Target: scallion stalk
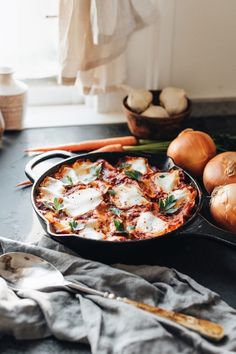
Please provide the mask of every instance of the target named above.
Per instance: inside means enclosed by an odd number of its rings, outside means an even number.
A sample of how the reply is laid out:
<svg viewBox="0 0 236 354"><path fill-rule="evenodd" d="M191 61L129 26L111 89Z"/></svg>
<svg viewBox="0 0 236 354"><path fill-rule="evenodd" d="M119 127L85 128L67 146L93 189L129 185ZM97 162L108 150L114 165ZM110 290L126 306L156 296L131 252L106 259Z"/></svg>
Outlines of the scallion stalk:
<svg viewBox="0 0 236 354"><path fill-rule="evenodd" d="M166 151L169 145L169 142L158 142L154 143L140 145L130 146L125 146L123 147L125 151Z"/></svg>

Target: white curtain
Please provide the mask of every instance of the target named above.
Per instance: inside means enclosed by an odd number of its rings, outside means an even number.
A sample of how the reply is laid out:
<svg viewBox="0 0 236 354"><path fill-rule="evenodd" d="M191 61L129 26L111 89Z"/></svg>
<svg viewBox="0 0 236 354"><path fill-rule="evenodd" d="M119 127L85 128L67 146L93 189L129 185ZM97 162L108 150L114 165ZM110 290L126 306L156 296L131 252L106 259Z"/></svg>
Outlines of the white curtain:
<svg viewBox="0 0 236 354"><path fill-rule="evenodd" d="M151 0L60 0L59 19L61 79L62 83L71 84L78 83L83 93L90 94L109 92L114 90L121 84L125 82L126 76L125 58L124 53L129 36L135 31L149 25L158 19L158 15L157 6L154 5Z"/></svg>

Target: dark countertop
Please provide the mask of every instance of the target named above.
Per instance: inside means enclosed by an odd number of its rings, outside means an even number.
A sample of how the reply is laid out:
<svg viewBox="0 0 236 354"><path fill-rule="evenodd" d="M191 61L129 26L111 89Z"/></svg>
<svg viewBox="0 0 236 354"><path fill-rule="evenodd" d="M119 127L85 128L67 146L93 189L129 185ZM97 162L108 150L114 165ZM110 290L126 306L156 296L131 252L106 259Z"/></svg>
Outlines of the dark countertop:
<svg viewBox="0 0 236 354"><path fill-rule="evenodd" d="M0 183L1 187L0 232L1 236L21 241L32 242L45 235L33 212L30 201L30 188L18 190L14 185L25 179L24 166L30 158L23 153L24 149L29 146L56 144L95 138L104 138L129 134L126 124L112 124L108 125L67 127L53 128L31 129L20 132L9 132L4 135L3 146L0 152ZM236 250L213 241L199 237L199 238L180 239L177 244L170 248L169 253L156 258L156 264L169 266L189 275L197 281L220 294L224 300L236 308ZM88 347L77 344L60 342L52 338L30 341L17 341L9 337L3 337L0 342L0 353L8 354L33 353L41 354L54 353L89 353ZM231 133L236 135L236 116L220 117L195 118L188 121L188 126L213 133Z"/></svg>

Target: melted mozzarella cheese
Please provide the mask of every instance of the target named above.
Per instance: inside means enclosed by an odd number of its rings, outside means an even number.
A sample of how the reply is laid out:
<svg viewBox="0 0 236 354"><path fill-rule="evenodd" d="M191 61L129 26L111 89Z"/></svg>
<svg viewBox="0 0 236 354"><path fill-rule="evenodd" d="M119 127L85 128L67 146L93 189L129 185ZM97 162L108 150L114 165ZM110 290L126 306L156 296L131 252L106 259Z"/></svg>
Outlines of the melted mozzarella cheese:
<svg viewBox="0 0 236 354"><path fill-rule="evenodd" d="M175 212L186 203L190 200L191 200L191 192L186 188L182 189L176 190L170 193L169 196L173 196L174 198L174 204L171 208L171 213L173 213Z"/></svg>
<svg viewBox="0 0 236 354"><path fill-rule="evenodd" d="M102 165L101 163L93 163L90 161L78 161L73 164L73 169L75 172L77 179L77 183L86 184L90 183L90 182L95 180L98 178L100 167L101 169Z"/></svg>
<svg viewBox="0 0 236 354"><path fill-rule="evenodd" d="M81 237L93 239L101 239L105 236L104 235L102 232L98 231L99 225L98 221L96 220L89 220L86 224L83 230L80 231L79 234Z"/></svg>
<svg viewBox="0 0 236 354"><path fill-rule="evenodd" d="M117 186L113 188L114 193L116 194L112 197L113 201L117 208L123 209L127 209L134 206L135 205L140 205L147 204L148 202L143 196L141 191L139 187L134 184L130 184L126 183L128 184L122 184Z"/></svg>
<svg viewBox="0 0 236 354"><path fill-rule="evenodd" d="M152 212L142 212L138 218L137 221L136 227L136 231L147 233L151 234L156 235L163 233L167 228L167 223L161 219L155 216L154 216Z"/></svg>
<svg viewBox="0 0 236 354"><path fill-rule="evenodd" d="M57 220L53 222L53 225L56 231L56 232L65 233L69 233L71 230L71 228L68 221L67 220L63 220L57 221Z"/></svg>
<svg viewBox="0 0 236 354"><path fill-rule="evenodd" d="M168 193L170 192L178 186L179 182L179 175L178 171L174 171L170 172L164 172L156 173L153 179L154 183L157 187L160 187L163 192Z"/></svg>
<svg viewBox="0 0 236 354"><path fill-rule="evenodd" d="M191 195L190 191L186 188L182 189L179 189L174 191L169 195L172 195L176 201L174 208L175 209L177 210L179 208L185 203L189 201L191 199Z"/></svg>
<svg viewBox="0 0 236 354"><path fill-rule="evenodd" d="M70 184L74 185L78 183L79 181L78 177L74 169L69 167L66 167L63 171L62 173L63 177L61 180L65 185L70 185Z"/></svg>
<svg viewBox="0 0 236 354"><path fill-rule="evenodd" d="M42 199L42 200L49 201L53 201L55 197L56 198L60 198L63 197L63 192L64 194L65 190L63 183L60 180L52 178L53 177L47 177L44 181L42 186L39 188Z"/></svg>
<svg viewBox="0 0 236 354"><path fill-rule="evenodd" d="M131 158L126 160L126 162L130 165L129 169L138 171L139 172L142 174L146 174L147 172L147 167L146 162L144 158L140 157L141 158Z"/></svg>
<svg viewBox="0 0 236 354"><path fill-rule="evenodd" d="M65 197L64 198L63 203L65 212L70 216L75 217L82 215L89 211L94 209L101 203L102 199L102 195L100 191L98 189L94 188L86 188L88 189L77 190L73 193Z"/></svg>

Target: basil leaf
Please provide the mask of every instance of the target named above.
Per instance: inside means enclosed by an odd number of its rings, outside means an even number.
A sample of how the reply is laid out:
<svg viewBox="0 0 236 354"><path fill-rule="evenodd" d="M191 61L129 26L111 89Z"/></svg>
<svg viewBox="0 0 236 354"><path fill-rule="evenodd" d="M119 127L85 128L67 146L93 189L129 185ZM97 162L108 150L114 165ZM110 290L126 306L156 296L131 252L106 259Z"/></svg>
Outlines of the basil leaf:
<svg viewBox="0 0 236 354"><path fill-rule="evenodd" d="M100 174L102 170L102 164L100 164L92 167L93 171L92 172L94 176L99 177Z"/></svg>
<svg viewBox="0 0 236 354"><path fill-rule="evenodd" d="M78 224L77 221L74 220L69 222L69 225L71 228L73 232L76 228Z"/></svg>
<svg viewBox="0 0 236 354"><path fill-rule="evenodd" d="M84 224L80 224L75 220L73 220L69 222L70 228L71 226L72 231L77 231L82 230L85 226Z"/></svg>
<svg viewBox="0 0 236 354"><path fill-rule="evenodd" d="M111 207L110 210L112 213L118 216L120 216L122 211L119 209L115 207Z"/></svg>
<svg viewBox="0 0 236 354"><path fill-rule="evenodd" d="M122 221L118 220L119 219L114 219L113 221L116 229L117 231L124 232L125 231L123 225Z"/></svg>
<svg viewBox="0 0 236 354"><path fill-rule="evenodd" d="M121 163L119 167L123 169L128 168L132 167L131 166L131 164L124 162L122 163Z"/></svg>
<svg viewBox="0 0 236 354"><path fill-rule="evenodd" d="M68 175L66 177L68 181L69 186L70 185L73 185L73 181L71 177Z"/></svg>
<svg viewBox="0 0 236 354"><path fill-rule="evenodd" d="M112 189L111 189L107 191L109 192L108 193L113 196L117 193Z"/></svg>
<svg viewBox="0 0 236 354"><path fill-rule="evenodd" d="M49 203L50 202L44 201L43 203L45 207L49 209L54 211L54 206Z"/></svg>
<svg viewBox="0 0 236 354"><path fill-rule="evenodd" d="M173 214L174 213L179 209L175 208L170 208L172 209L169 209L164 213L168 214Z"/></svg>
<svg viewBox="0 0 236 354"><path fill-rule="evenodd" d="M55 197L53 202L54 204L54 209L57 211L61 210L63 207L63 203L59 202L59 199Z"/></svg>
<svg viewBox="0 0 236 354"><path fill-rule="evenodd" d="M177 200L175 199L174 195L169 195L168 197L164 199L160 199L159 202L160 211L167 214L171 214L175 212L178 208L173 208L175 205Z"/></svg>
<svg viewBox="0 0 236 354"><path fill-rule="evenodd" d="M126 170L125 173L129 178L139 181L140 180L142 175L139 171L133 170Z"/></svg>

